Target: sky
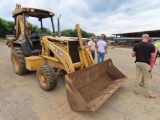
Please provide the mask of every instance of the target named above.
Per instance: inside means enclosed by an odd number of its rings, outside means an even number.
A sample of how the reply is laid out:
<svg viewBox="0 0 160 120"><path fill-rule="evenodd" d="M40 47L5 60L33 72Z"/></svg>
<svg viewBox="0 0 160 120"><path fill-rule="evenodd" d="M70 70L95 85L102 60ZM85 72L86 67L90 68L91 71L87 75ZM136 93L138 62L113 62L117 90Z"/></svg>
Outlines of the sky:
<svg viewBox="0 0 160 120"><path fill-rule="evenodd" d="M56 31L57 29L57 18L61 13L60 23L61 21L61 30L68 29L74 29L76 24L80 24L81 29L82 29L88 32L92 32L96 34L96 35L105 34L110 37L112 34L119 33L131 32L140 31L155 30L160 29L160 0L0 0L0 17L7 20L13 20L12 16L12 12L15 8L16 3L20 3L22 7L30 7L39 8L51 11L55 13L54 19L55 27ZM29 19L29 23L30 22L36 25L40 25L39 24L37 19ZM49 21L46 21L45 24L47 28L51 28L51 25Z"/></svg>

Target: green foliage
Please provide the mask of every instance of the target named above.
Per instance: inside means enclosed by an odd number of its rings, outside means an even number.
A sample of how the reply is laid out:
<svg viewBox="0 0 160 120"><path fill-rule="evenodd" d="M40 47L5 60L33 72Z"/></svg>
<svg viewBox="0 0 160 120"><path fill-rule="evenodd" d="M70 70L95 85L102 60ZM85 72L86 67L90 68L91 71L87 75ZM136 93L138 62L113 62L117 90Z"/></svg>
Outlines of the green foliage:
<svg viewBox="0 0 160 120"><path fill-rule="evenodd" d="M5 40L1 38L0 37L0 42L4 42Z"/></svg>
<svg viewBox="0 0 160 120"><path fill-rule="evenodd" d="M13 32L14 22L12 21L7 21L1 18L0 19L0 38L6 38L4 37L8 34L13 34Z"/></svg>
<svg viewBox="0 0 160 120"><path fill-rule="evenodd" d="M104 40L107 40L107 36L104 34L100 34L104 36Z"/></svg>
<svg viewBox="0 0 160 120"><path fill-rule="evenodd" d="M61 31L61 34L63 36L71 37L71 34L70 34L71 32L69 31L69 29ZM72 30L71 31L72 31Z"/></svg>
<svg viewBox="0 0 160 120"><path fill-rule="evenodd" d="M32 30L36 31L40 28L36 25L34 25L28 22L29 27L29 31Z"/></svg>
<svg viewBox="0 0 160 120"><path fill-rule="evenodd" d="M0 38L5 38L6 35L13 35L14 33L13 34L14 30L14 22L12 21L8 21L1 18L0 19ZM35 30L40 36L40 34L45 32L46 33L50 35L52 34L52 31L51 30L47 28L43 28L43 32L37 25L34 25L28 22L29 27L29 31L31 30ZM63 36L72 37L77 37L77 31L75 28L74 30L70 29L66 29L66 30L61 31L61 35ZM83 38L90 38L91 36L95 36L95 34L93 33L87 32L81 29L81 33ZM57 34L59 33L57 32L56 32Z"/></svg>
<svg viewBox="0 0 160 120"><path fill-rule="evenodd" d="M45 33L49 35L53 34L52 33L51 30L47 28L43 28L43 30L40 28L39 28L35 30L38 34L39 35L43 33Z"/></svg>
<svg viewBox="0 0 160 120"><path fill-rule="evenodd" d="M33 30L37 32L39 35L44 32L50 35L52 34L51 30L47 28L43 28L43 30L40 29L42 28L40 28L36 25L34 25L28 22L29 27L29 31Z"/></svg>
<svg viewBox="0 0 160 120"><path fill-rule="evenodd" d="M9 21L5 20L2 18L0 18L0 38L5 38L6 35L13 35L14 33L14 22L13 21ZM34 25L28 22L29 27L29 31L32 30L39 32L37 33L39 34L43 33L42 32L40 28L36 25ZM52 34L51 30L47 28L43 28L43 31L45 31L45 33L50 34L48 35Z"/></svg>
<svg viewBox="0 0 160 120"><path fill-rule="evenodd" d="M66 30L61 31L61 35L63 36L72 37L77 37L77 31L75 28L74 30L70 29L66 29ZM90 33L85 31L81 29L81 33L83 38L90 38L91 36L95 36L95 34L94 33Z"/></svg>
<svg viewBox="0 0 160 120"><path fill-rule="evenodd" d="M95 36L95 34L93 33L88 32L89 38L93 36Z"/></svg>
<svg viewBox="0 0 160 120"><path fill-rule="evenodd" d="M104 40L106 40L111 39L104 34L100 34L104 36ZM97 35L96 38L98 41L100 39L100 35Z"/></svg>

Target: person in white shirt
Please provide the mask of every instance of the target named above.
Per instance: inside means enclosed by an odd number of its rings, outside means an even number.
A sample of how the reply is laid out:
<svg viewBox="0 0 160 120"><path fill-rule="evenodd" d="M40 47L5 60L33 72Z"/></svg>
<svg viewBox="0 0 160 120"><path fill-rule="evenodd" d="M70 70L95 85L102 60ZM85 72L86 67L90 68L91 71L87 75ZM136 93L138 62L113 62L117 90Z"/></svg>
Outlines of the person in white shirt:
<svg viewBox="0 0 160 120"><path fill-rule="evenodd" d="M90 41L88 43L89 50L91 53L93 60L95 59L95 40L94 42L95 38L96 37L92 36Z"/></svg>
<svg viewBox="0 0 160 120"><path fill-rule="evenodd" d="M107 49L106 42L103 40L104 38L103 34L102 36L101 34L100 39L97 43L97 47L98 61L99 64L100 60L102 61L100 62L104 61L105 53L107 54Z"/></svg>

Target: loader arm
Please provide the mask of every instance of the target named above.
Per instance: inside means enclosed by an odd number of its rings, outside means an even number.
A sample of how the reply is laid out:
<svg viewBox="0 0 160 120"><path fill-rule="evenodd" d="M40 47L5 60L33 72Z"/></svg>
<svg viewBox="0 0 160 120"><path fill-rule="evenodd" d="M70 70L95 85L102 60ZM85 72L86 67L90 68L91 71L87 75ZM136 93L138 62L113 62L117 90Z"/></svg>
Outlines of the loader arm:
<svg viewBox="0 0 160 120"><path fill-rule="evenodd" d="M81 37L81 32L79 24L76 24L76 27L78 36L79 44L80 44L79 51L80 60L82 65L81 64L81 68L86 67L88 67L94 64L94 61L92 57L90 52L83 46L82 35Z"/></svg>

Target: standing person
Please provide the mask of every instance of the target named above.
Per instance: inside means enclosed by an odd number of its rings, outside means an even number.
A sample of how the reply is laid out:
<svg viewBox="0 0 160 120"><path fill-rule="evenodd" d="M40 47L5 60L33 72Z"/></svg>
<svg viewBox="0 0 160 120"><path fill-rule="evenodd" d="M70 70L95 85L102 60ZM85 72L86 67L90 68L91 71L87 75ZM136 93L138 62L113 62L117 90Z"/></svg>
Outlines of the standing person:
<svg viewBox="0 0 160 120"><path fill-rule="evenodd" d="M151 71L153 69L155 58L150 58L150 65ZM142 73L141 77L141 81L139 85L139 86L143 86L144 84L144 77ZM151 37L148 41L149 43L153 44L153 41ZM157 51L156 49L157 49L155 45L155 56Z"/></svg>
<svg viewBox="0 0 160 120"><path fill-rule="evenodd" d="M92 36L90 41L88 43L89 50L91 53L93 60L95 59L95 38L96 37Z"/></svg>
<svg viewBox="0 0 160 120"><path fill-rule="evenodd" d="M158 55L160 52L160 41L159 41L154 45L157 47L157 51L155 61L156 64L156 60L158 56Z"/></svg>
<svg viewBox="0 0 160 120"><path fill-rule="evenodd" d="M99 64L101 58L101 62L104 61L105 53L107 54L107 49L106 42L103 40L104 38L103 34L102 36L101 34L100 39L97 43L97 48L98 58L98 62Z"/></svg>
<svg viewBox="0 0 160 120"><path fill-rule="evenodd" d="M136 57L136 62L135 60L136 66L136 74L135 83L135 87L133 91L137 96L139 93L139 83L140 75L143 73L146 86L147 94L145 96L148 98L154 98L158 97L156 95L152 93L151 86L151 75L150 62L150 58L155 58L155 48L153 44L148 43L149 35L147 34L143 34L142 37L142 42L139 43L134 46L132 53L132 57Z"/></svg>

